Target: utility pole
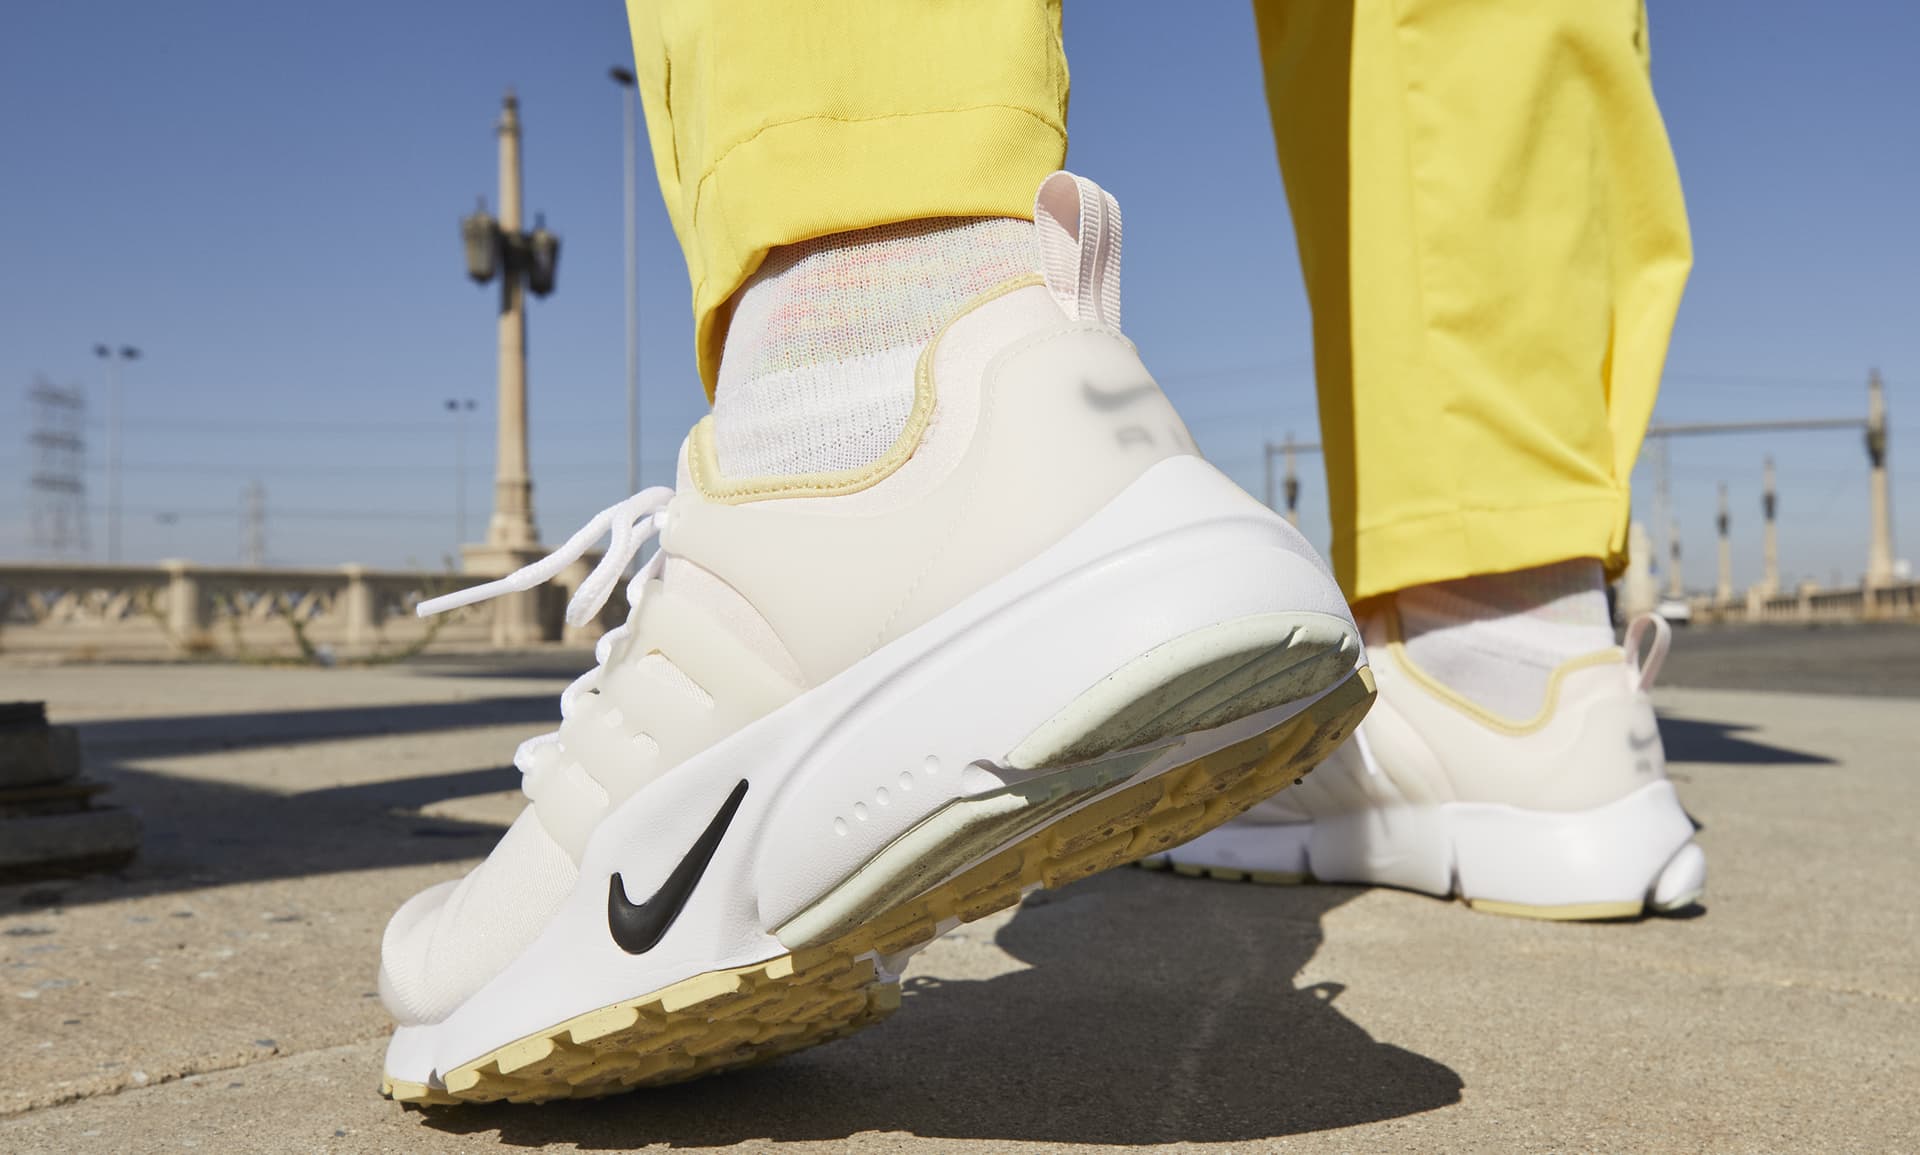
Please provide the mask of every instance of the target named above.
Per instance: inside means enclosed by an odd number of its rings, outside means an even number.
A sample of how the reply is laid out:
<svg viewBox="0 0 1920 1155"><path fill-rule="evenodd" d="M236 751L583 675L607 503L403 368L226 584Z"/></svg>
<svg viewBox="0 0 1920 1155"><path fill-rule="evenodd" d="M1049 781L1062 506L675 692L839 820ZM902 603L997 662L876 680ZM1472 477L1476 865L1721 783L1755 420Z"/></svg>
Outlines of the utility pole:
<svg viewBox="0 0 1920 1155"><path fill-rule="evenodd" d="M28 483L32 498L32 536L36 549L57 559L88 551L85 491L84 440L86 405L82 387L61 388L39 380L28 392L34 420L27 440L34 458Z"/></svg>
<svg viewBox="0 0 1920 1155"><path fill-rule="evenodd" d="M626 249L626 284L627 460L627 493L637 493L640 488L640 422L638 367L639 346L637 290L637 162L636 149L637 127L637 92L635 75L631 70L616 66L610 70L610 76L623 90L624 120L623 152L624 156L624 218Z"/></svg>

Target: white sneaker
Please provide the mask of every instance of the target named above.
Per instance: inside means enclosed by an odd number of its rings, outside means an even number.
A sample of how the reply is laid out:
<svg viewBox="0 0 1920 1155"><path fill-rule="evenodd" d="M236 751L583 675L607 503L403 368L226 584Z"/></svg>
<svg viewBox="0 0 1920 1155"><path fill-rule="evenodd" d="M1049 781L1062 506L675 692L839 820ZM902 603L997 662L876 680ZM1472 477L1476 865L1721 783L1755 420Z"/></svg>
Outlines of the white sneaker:
<svg viewBox="0 0 1920 1155"><path fill-rule="evenodd" d="M1477 910L1544 919L1605 919L1676 910L1697 900L1705 886L1705 857L1670 782L1649 691L1670 641L1666 622L1645 616L1629 627L1625 650L1614 648L1569 661L1555 670L1541 715L1525 722L1499 718L1458 696L1411 664L1399 637L1397 613L1390 609L1368 619L1366 631L1379 688L1379 702L1354 736L1298 786L1194 841L1141 863L1190 875L1276 883L1319 881L1382 884L1443 896L1457 895ZM1638 653L1650 629L1653 644L1643 665Z"/></svg>
<svg viewBox="0 0 1920 1155"><path fill-rule="evenodd" d="M912 419L891 456L871 468L818 478L735 481L718 476L709 418L683 446L678 491L648 490L605 511L545 563L442 602L457 605L548 580L610 528L613 543L569 611L586 621L650 534L661 547L628 588L634 612L597 647L598 665L564 693L559 732L528 742L516 757L531 804L479 868L411 899L394 915L383 944L381 993L398 1021L386 1058L385 1093L415 1104L596 1095L752 1063L867 1026L895 1008L904 960L938 934L1014 902L1027 889L1074 880L1196 836L1291 782L1349 733L1374 697L1355 625L1326 567L1297 533L1207 464L1107 310L1118 292L1118 206L1083 181L1081 223L1041 265L1078 276L1078 286L1025 277L963 309L923 353Z"/></svg>

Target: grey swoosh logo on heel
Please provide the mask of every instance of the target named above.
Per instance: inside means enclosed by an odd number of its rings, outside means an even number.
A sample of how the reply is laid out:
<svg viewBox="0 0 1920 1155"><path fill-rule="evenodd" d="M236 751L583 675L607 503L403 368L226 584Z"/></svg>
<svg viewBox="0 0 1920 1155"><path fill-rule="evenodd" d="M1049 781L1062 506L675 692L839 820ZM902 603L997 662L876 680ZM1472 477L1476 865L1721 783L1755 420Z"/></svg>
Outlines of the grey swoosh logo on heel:
<svg viewBox="0 0 1920 1155"><path fill-rule="evenodd" d="M1083 380L1082 386L1083 396L1088 404L1097 410L1112 410L1122 408L1149 397L1158 392L1158 386L1151 381L1123 389L1109 391L1098 389L1089 381Z"/></svg>

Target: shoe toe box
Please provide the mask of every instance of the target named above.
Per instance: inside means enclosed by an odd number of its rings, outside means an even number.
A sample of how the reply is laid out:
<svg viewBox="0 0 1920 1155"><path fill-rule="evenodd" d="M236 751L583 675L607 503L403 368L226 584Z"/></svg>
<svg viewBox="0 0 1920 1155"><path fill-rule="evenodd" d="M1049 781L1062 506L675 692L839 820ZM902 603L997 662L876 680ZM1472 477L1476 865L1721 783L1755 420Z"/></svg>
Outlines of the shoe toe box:
<svg viewBox="0 0 1920 1155"><path fill-rule="evenodd" d="M536 938L571 890L579 872L569 855L549 837L530 807L519 817L488 858L462 879L440 883L413 896L394 913L384 933L378 989L388 1010L402 1026L440 1022L501 971Z"/></svg>

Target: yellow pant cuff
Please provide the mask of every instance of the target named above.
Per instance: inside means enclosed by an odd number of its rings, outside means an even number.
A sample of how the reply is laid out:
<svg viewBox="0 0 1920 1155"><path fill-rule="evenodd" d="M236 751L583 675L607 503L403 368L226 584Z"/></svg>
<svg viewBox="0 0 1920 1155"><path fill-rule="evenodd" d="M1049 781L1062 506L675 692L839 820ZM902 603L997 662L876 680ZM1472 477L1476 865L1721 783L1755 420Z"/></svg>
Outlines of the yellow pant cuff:
<svg viewBox="0 0 1920 1155"><path fill-rule="evenodd" d="M1461 510L1363 530L1356 535L1350 555L1335 545L1336 567L1349 599L1355 602L1418 585L1535 567L1586 556L1601 559L1611 577L1625 568L1625 494L1599 496L1517 508Z"/></svg>

